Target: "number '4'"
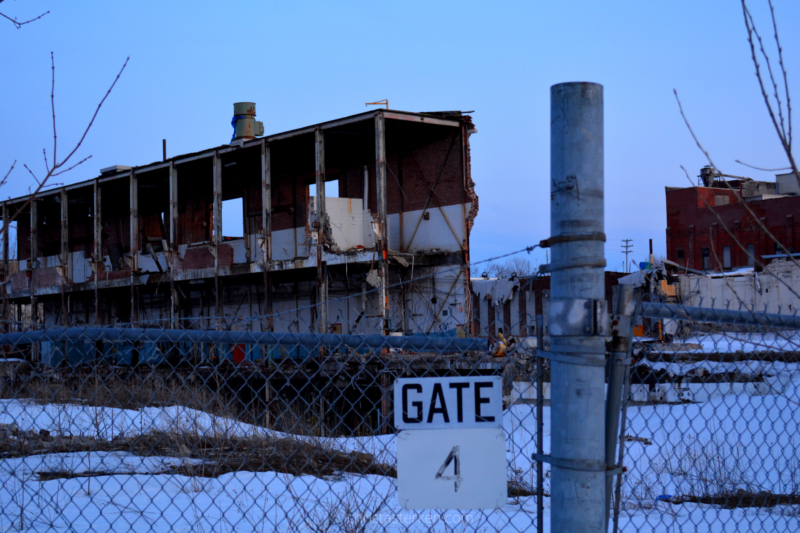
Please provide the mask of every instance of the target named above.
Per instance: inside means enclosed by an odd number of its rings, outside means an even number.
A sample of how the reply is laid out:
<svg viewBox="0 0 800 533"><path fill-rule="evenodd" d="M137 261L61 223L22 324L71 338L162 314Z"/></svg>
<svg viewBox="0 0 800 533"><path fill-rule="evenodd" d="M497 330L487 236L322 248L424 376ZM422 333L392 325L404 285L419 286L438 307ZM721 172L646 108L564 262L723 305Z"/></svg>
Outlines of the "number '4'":
<svg viewBox="0 0 800 533"><path fill-rule="evenodd" d="M462 482L462 478L460 472L460 446L454 446L451 450L446 459L436 474L435 479L452 480L454 481L455 492L457 492ZM446 469L453 462L454 470L454 476L447 476L443 475Z"/></svg>

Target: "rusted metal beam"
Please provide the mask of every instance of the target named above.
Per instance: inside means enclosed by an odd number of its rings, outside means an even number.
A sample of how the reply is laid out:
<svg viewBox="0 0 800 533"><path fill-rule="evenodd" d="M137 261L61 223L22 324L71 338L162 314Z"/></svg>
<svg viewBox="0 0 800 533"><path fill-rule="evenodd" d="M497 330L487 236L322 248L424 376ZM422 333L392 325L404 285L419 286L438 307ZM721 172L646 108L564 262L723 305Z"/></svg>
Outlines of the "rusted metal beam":
<svg viewBox="0 0 800 533"><path fill-rule="evenodd" d="M380 295L381 300L382 328L383 334L387 335L389 331L389 296L386 288L388 284L388 243L387 220L386 175L386 151L385 118L383 111L377 111L375 117L376 176L377 188L377 210L380 233L379 251L380 249L379 274L381 280Z"/></svg>
<svg viewBox="0 0 800 533"><path fill-rule="evenodd" d="M457 127L461 125L461 121L448 120L424 115L414 114L410 114L394 111L383 111L384 115L386 119L407 121L435 125Z"/></svg>
<svg viewBox="0 0 800 533"><path fill-rule="evenodd" d="M469 324L472 317L472 306L473 300L471 296L470 269L469 234L466 205L468 199L467 190L468 183L467 165L467 156L469 148L469 133L468 135L466 124L462 122L461 130L462 196L462 242L464 281L464 314L465 324Z"/></svg>
<svg viewBox="0 0 800 533"><path fill-rule="evenodd" d="M326 220L325 195L325 157L324 134L320 128L315 129L315 161L316 193L315 204L317 225L316 230L317 236L316 251L317 283L318 329L319 333L327 333L328 324L327 309L327 272L322 258L325 238Z"/></svg>
<svg viewBox="0 0 800 533"><path fill-rule="evenodd" d="M69 253L69 230L68 207L68 195L66 189L62 187L60 193L60 265L61 263L60 274L61 310L61 324L65 326L69 324L69 314L66 294L65 289L67 279L71 277L71 269Z"/></svg>
<svg viewBox="0 0 800 533"><path fill-rule="evenodd" d="M213 241L215 292L215 309L216 329L221 331L222 325L223 301L219 276L219 248L222 243L222 163L218 152L214 154L213 174Z"/></svg>

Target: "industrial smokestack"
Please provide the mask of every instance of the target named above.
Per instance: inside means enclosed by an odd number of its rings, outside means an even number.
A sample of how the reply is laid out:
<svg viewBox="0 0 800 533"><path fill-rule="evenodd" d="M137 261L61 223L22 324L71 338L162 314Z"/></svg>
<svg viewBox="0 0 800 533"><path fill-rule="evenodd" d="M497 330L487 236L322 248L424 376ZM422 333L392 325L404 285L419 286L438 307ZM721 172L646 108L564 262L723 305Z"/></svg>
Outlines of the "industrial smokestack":
<svg viewBox="0 0 800 533"><path fill-rule="evenodd" d="M256 104L252 102L239 102L234 104L234 115L231 123L233 128L232 142L240 139L245 140L254 139L255 137L264 135L264 130L263 123L255 120L256 113L255 108Z"/></svg>

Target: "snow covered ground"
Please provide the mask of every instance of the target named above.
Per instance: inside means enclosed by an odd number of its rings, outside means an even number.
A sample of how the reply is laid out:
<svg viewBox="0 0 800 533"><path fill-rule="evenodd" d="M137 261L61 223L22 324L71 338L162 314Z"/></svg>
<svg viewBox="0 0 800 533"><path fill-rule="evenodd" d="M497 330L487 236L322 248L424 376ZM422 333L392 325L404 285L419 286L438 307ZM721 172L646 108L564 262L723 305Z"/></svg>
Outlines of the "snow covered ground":
<svg viewBox="0 0 800 533"><path fill-rule="evenodd" d="M321 531L325 523L335 524L329 531L348 531L347 526L368 525L367 531L530 531L535 527L536 501L534 497L509 498L503 510L403 511L397 503L395 478L338 474L324 479L271 472L234 472L214 478L189 477L170 473L171 468L199 460L182 457L143 457L124 452L80 452L0 458L0 531L65 531ZM768 509L723 509L718 506L659 501L659 497L741 489L787 493L800 491L800 373L794 365L773 366L780 385L758 395L732 394L696 404L639 406L628 409L626 434L632 438L627 445L620 526L623 531L800 531L800 506L779 506ZM0 424L16 424L20 429L107 439L156 431L188 431L199 435L280 436L277 432L182 407L147 408L136 411L76 405L40 405L28 400L0 400ZM535 469L530 457L535 450L535 405L514 405L504 414L509 472L518 472L519 480L535 485ZM394 464L396 455L394 435L321 440L344 451L354 450L374 454L379 461ZM97 474L93 477L56 478L40 481L39 472ZM550 410L544 407L545 454L550 452ZM545 499L545 525L549 529L549 498Z"/></svg>

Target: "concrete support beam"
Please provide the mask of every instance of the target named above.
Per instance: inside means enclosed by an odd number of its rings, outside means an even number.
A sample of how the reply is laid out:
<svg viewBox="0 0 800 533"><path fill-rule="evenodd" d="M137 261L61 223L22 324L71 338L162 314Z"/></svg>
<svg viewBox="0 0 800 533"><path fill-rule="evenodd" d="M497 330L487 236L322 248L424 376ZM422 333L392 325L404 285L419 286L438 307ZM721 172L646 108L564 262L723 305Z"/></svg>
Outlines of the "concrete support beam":
<svg viewBox="0 0 800 533"><path fill-rule="evenodd" d="M2 269L4 285L3 286L2 318L4 326L3 331L8 331L9 310L8 293L9 288L8 281L10 268L9 261L10 250L9 237L9 211L7 202L3 202L2 207L2 217L3 221L2 234L2 250L3 258Z"/></svg>
<svg viewBox="0 0 800 533"><path fill-rule="evenodd" d="M31 274L30 289L31 319L35 327L38 317L38 307L35 295L35 279L36 281L35 271L38 266L38 258L39 254L38 249L38 202L36 198L33 198L30 203L30 268Z"/></svg>
<svg viewBox="0 0 800 533"><path fill-rule="evenodd" d="M169 218L169 250L166 252L168 256L170 273L170 320L172 328L178 328L180 317L180 304L178 291L175 280L176 272L176 265L178 257L178 171L174 162L170 162L169 173Z"/></svg>
<svg viewBox="0 0 800 533"><path fill-rule="evenodd" d="M139 289L135 282L138 278L138 258L140 247L139 221L138 206L138 179L134 170L131 170L129 181L130 192L129 195L130 217L130 233L131 277L130 283L131 297L131 321L134 326L139 325Z"/></svg>
<svg viewBox="0 0 800 533"><path fill-rule="evenodd" d="M99 294L99 290L100 272L103 267L102 240L102 221L101 198L101 186L98 180L94 180L94 207L93 212L94 216L93 220L94 224L94 244L93 253L94 275L95 313L95 324L100 325L100 318L101 308Z"/></svg>
<svg viewBox="0 0 800 533"><path fill-rule="evenodd" d="M65 289L67 281L71 276L71 269L69 253L68 194L66 188L62 188L60 192L60 260L61 267L60 269L61 301L61 324L65 326L69 325L69 313Z"/></svg>
<svg viewBox="0 0 800 533"><path fill-rule="evenodd" d="M213 240L215 277L214 281L215 285L215 321L217 330L221 330L223 323L223 298L221 292L221 287L219 273L219 248L222 243L222 167L221 157L218 152L215 152L213 162Z"/></svg>
<svg viewBox="0 0 800 533"><path fill-rule="evenodd" d="M379 267L379 276L381 281L380 294L383 334L387 335L389 331L389 295L387 290L388 282L388 243L386 181L386 141L384 112L378 111L375 117L376 178L377 184L377 212L380 231L380 242L378 247L380 252Z"/></svg>
<svg viewBox="0 0 800 533"><path fill-rule="evenodd" d="M262 233L263 239L262 252L264 279L266 326L266 331L274 331L273 306L273 297L271 265L272 257L272 209L271 200L272 196L271 189L271 157L270 146L266 141L262 141L261 148L262 182L261 186L262 200Z"/></svg>
<svg viewBox="0 0 800 533"><path fill-rule="evenodd" d="M315 131L316 196L315 200L317 225L316 229L317 233L316 259L317 273L317 305L318 333L327 333L328 326L327 307L327 273L323 259L323 249L325 238L326 217L325 200L325 157L324 132L318 127Z"/></svg>

